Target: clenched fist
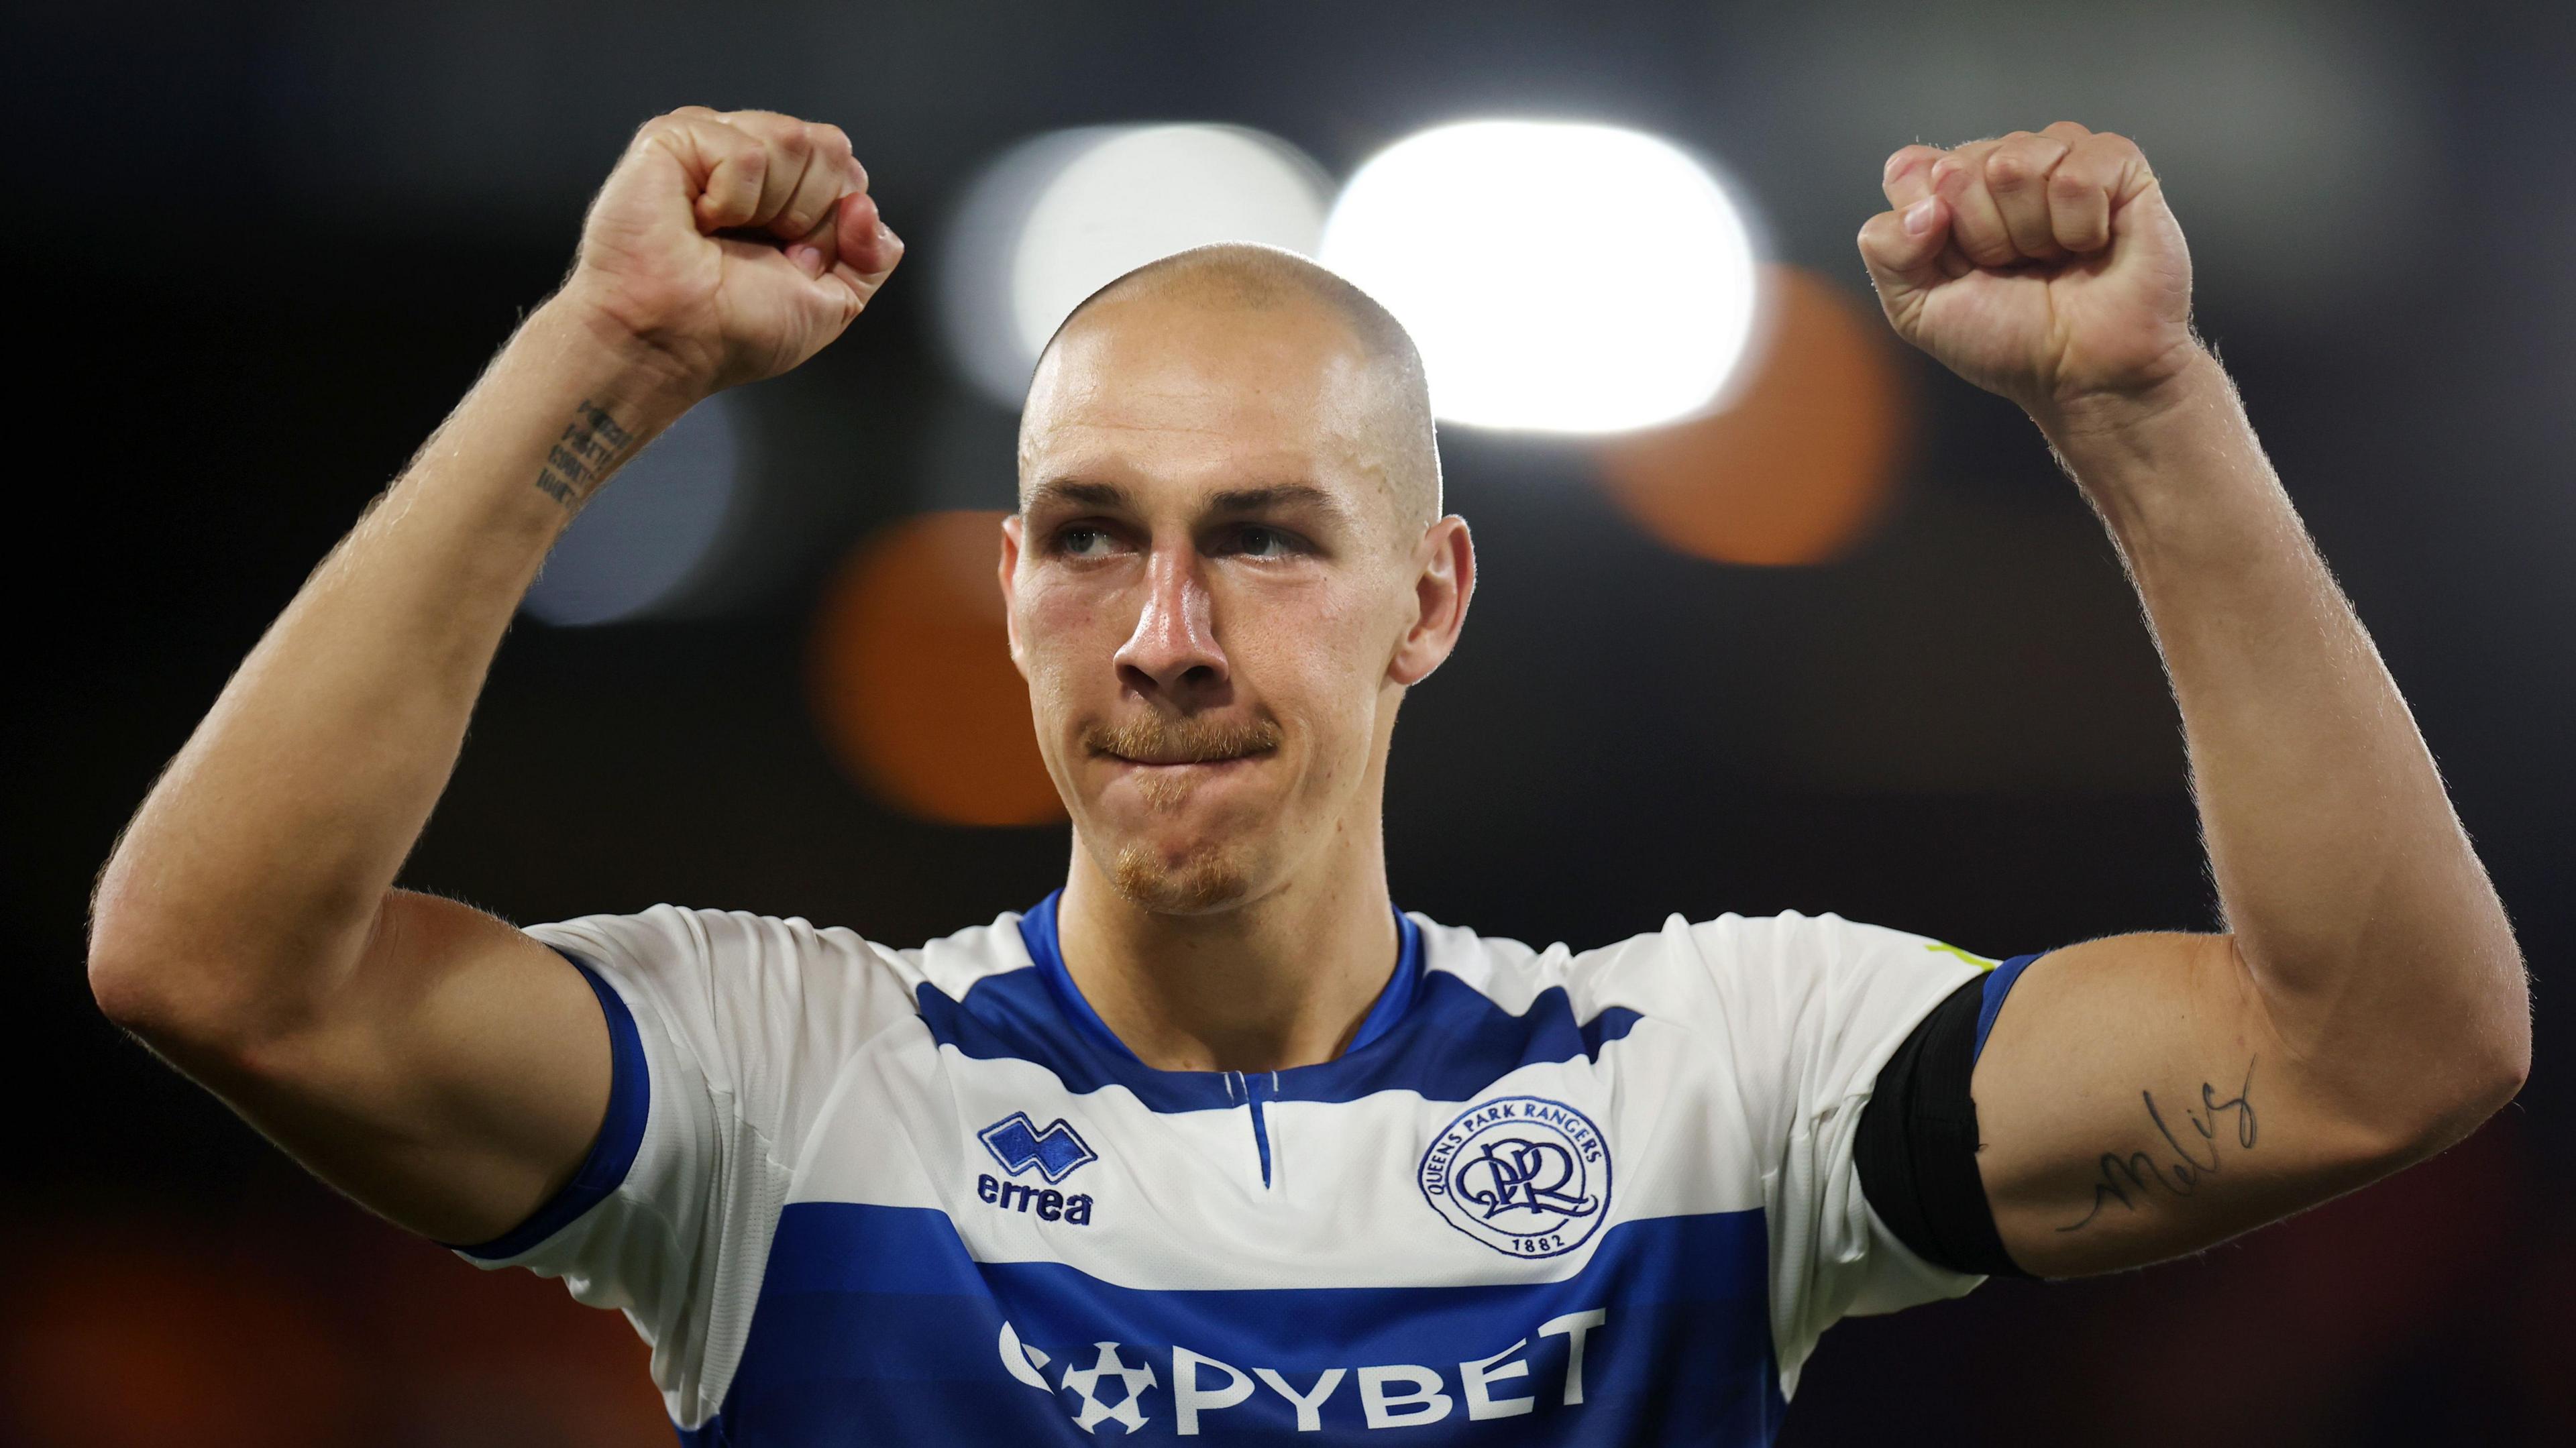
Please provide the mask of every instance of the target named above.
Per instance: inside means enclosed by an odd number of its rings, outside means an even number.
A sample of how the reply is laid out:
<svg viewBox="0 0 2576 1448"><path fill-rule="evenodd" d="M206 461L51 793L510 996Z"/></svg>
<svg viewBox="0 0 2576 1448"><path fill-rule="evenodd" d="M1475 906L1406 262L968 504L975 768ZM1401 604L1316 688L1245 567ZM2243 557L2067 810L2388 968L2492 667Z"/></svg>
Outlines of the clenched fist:
<svg viewBox="0 0 2576 1448"><path fill-rule="evenodd" d="M1889 158L1882 182L1891 209L1869 218L1858 243L1889 319L1899 334L1978 386L2015 400L2045 422L2102 401L2145 397L2182 371L2200 347L2190 327L2190 261L2183 236L2142 153L2125 137L2062 122L1948 150L1911 144Z"/></svg>
<svg viewBox="0 0 2576 1448"><path fill-rule="evenodd" d="M667 363L679 388L704 394L789 371L839 335L875 294L902 255L904 245L882 222L847 137L837 128L766 111L722 112L689 105L642 125L589 208L576 262L561 293L643 343Z"/></svg>

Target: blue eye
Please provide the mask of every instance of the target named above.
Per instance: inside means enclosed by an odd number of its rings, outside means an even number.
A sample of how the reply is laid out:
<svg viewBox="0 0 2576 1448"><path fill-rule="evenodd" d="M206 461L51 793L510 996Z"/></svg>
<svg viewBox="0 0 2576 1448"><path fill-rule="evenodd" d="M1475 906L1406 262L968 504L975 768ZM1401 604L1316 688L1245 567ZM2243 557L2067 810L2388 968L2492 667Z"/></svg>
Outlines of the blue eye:
<svg viewBox="0 0 2576 1448"><path fill-rule="evenodd" d="M1077 557L1097 556L1099 549L1104 548L1109 539L1105 530L1096 527L1076 526L1063 530L1058 536L1058 548L1066 554Z"/></svg>

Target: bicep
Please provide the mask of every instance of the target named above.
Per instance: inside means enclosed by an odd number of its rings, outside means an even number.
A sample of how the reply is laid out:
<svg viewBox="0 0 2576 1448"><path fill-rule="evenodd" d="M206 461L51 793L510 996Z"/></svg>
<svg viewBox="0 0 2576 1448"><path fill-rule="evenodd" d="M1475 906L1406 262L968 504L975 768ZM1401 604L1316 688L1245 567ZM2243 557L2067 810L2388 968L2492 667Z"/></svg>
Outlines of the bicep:
<svg viewBox="0 0 2576 1448"><path fill-rule="evenodd" d="M458 902L398 890L389 895L364 957L299 1026L220 1066L193 1071L257 1128L324 1180L397 1223L448 1243L482 1242L519 1224L562 1187L578 1167L606 1114L612 1073L609 1027L592 986L566 958L503 921Z"/></svg>
<svg viewBox="0 0 2576 1448"><path fill-rule="evenodd" d="M1970 1081L1979 1132L1978 1167L2000 1236L2013 1261L2039 1277L2068 1277L2135 1267L2196 1251L2362 1185L2400 1165L2380 1141L2312 1085L2273 1031L2251 976L2224 935L2142 934L2107 938L2051 952L2025 969L1990 1028Z"/></svg>

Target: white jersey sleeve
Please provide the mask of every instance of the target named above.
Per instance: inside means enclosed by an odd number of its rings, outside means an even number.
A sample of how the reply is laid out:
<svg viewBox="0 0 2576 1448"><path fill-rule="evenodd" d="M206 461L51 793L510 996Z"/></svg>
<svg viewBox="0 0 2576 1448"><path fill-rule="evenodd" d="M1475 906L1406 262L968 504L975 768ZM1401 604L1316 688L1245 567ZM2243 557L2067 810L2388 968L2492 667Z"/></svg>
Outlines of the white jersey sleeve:
<svg viewBox="0 0 2576 1448"><path fill-rule="evenodd" d="M610 1022L615 1075L607 1122L573 1184L512 1234L458 1251L485 1267L518 1266L564 1280L577 1300L623 1311L652 1346L652 1373L676 1422L703 1421L724 1389L706 1370L739 1357L752 1295L738 1287L759 1277L803 1134L821 1109L841 1062L880 1030L916 1018L908 966L849 931L736 912L694 911L663 905L633 916L596 916L526 929L582 966Z"/></svg>
<svg viewBox="0 0 2576 1448"><path fill-rule="evenodd" d="M1966 1294L1986 1279L1929 1264L1894 1236L1866 1201L1853 1155L1859 1120L1882 1068L1916 1026L1952 992L1993 964L1930 938L1825 916L1790 914L1763 918L1726 917L1688 927L1692 949L1717 986L1702 1013L1711 1009L1766 1170L1763 1191L1771 1241L1773 1336L1786 1394L1822 1333L1843 1316L1876 1314Z"/></svg>

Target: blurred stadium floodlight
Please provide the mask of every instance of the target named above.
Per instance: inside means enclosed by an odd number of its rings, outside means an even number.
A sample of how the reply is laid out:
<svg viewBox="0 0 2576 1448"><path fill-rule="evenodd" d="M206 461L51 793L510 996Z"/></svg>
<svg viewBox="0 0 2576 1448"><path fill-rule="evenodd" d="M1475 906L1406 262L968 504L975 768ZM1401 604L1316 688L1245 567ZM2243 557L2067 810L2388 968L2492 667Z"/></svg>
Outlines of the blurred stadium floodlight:
<svg viewBox="0 0 2576 1448"><path fill-rule="evenodd" d="M522 607L543 622L565 626L595 625L642 617L682 599L721 532L735 494L741 451L732 400L720 394L697 405L623 468L567 528Z"/></svg>
<svg viewBox="0 0 2576 1448"><path fill-rule="evenodd" d="M1718 396L1751 338L1758 297L1754 244L1737 206L1706 167L1663 138L1601 124L1485 119L1445 125L1407 137L1365 163L1342 191L1326 225L1321 260L1376 296L1405 323L1423 353L1435 410L1442 419L1497 429L1567 433L1617 432L1665 422L1702 409Z"/></svg>
<svg viewBox="0 0 2576 1448"><path fill-rule="evenodd" d="M945 337L958 367L981 391L1015 410L1021 405L1040 348L1071 309L1093 291L1135 266L1189 247L1220 241L1255 241L1313 255L1321 235L1327 179L1315 162L1278 138L1245 128L1208 123L1086 127L1032 137L1001 155L972 183L950 229L937 290Z"/></svg>

